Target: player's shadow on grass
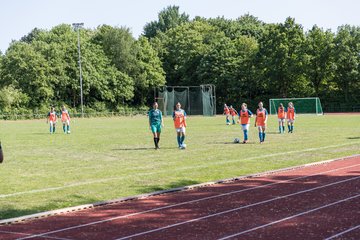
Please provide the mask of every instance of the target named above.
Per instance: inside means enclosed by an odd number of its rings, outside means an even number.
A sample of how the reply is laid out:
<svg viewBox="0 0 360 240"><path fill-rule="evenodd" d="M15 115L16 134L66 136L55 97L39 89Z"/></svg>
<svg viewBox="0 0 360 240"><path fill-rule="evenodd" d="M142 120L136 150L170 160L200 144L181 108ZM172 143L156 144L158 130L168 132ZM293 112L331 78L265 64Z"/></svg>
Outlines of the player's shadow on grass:
<svg viewBox="0 0 360 240"><path fill-rule="evenodd" d="M153 192L162 191L166 190L179 188L192 185L198 184L201 182L197 181L185 179L184 179L174 182L173 182L163 186L159 185L155 185L145 186L137 188L137 191L141 194Z"/></svg>
<svg viewBox="0 0 360 240"><path fill-rule="evenodd" d="M280 133L276 131L266 131L266 134L274 134L279 135Z"/></svg>
<svg viewBox="0 0 360 240"><path fill-rule="evenodd" d="M142 151L147 150L153 150L153 151L155 150L154 147L137 147L139 148L133 147L135 148L122 148L112 149L112 151L133 151L144 150ZM174 149L177 147L159 147L161 148L157 151L161 151L161 149Z"/></svg>
<svg viewBox="0 0 360 240"><path fill-rule="evenodd" d="M207 144L217 144L221 145L223 144L236 145L244 145L255 144L259 142L251 141L250 141L245 144L242 143L242 141L238 142L240 143L228 142L211 142Z"/></svg>
<svg viewBox="0 0 360 240"><path fill-rule="evenodd" d="M347 139L353 140L357 140L360 139L360 137L348 137Z"/></svg>

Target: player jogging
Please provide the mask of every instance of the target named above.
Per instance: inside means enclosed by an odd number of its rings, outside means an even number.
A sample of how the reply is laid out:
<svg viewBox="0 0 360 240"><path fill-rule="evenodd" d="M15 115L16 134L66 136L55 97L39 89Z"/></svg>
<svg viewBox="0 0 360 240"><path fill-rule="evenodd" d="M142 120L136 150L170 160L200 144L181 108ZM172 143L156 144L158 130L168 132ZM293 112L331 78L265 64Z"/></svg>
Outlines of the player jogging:
<svg viewBox="0 0 360 240"><path fill-rule="evenodd" d="M61 119L63 127L63 130L65 134L70 134L70 116L68 111L64 105L63 105L61 109Z"/></svg>
<svg viewBox="0 0 360 240"><path fill-rule="evenodd" d="M296 112L292 102L290 102L289 101L287 110L286 112L288 128L288 133L293 133L294 127L295 118Z"/></svg>
<svg viewBox="0 0 360 240"><path fill-rule="evenodd" d="M284 124L285 122L286 112L284 107L282 103L280 103L278 109L278 117L279 129L279 133L283 133L285 132L285 128Z"/></svg>
<svg viewBox="0 0 360 240"><path fill-rule="evenodd" d="M50 123L50 134L55 133L56 128L57 116L55 110L55 109L56 108L52 107L51 106L50 111L47 116L47 123Z"/></svg>
<svg viewBox="0 0 360 240"><path fill-rule="evenodd" d="M265 136L266 136L265 132L267 123L268 113L266 109L264 108L263 107L263 103L261 102L259 102L258 107L259 107L256 112L255 127L258 127L260 143L263 143L265 140Z"/></svg>
<svg viewBox="0 0 360 240"><path fill-rule="evenodd" d="M232 124L235 125L236 124L235 121L235 117L238 113L237 112L233 107L234 106L230 105L229 110L230 114L232 118Z"/></svg>
<svg viewBox="0 0 360 240"><path fill-rule="evenodd" d="M247 109L247 104L242 102L241 109L238 114L239 116L239 121L241 125L244 135L244 140L243 142L244 144L248 142L248 134L250 122L250 119L253 115L251 111Z"/></svg>
<svg viewBox="0 0 360 240"><path fill-rule="evenodd" d="M158 103L156 102L153 103L153 108L148 112L149 120L149 126L153 134L153 138L155 147L155 151L156 150L160 148L159 145L161 130L164 125L163 122L162 113L158 108Z"/></svg>
<svg viewBox="0 0 360 240"><path fill-rule="evenodd" d="M230 114L230 110L228 106L225 104L224 105L224 112L223 113L226 117L226 125L230 125L230 121L229 118Z"/></svg>
<svg viewBox="0 0 360 240"><path fill-rule="evenodd" d="M185 137L186 121L186 112L182 109L181 108L181 104L178 102L175 107L173 114L174 125L177 133L177 139L178 147L181 149L185 149L185 145L184 143Z"/></svg>

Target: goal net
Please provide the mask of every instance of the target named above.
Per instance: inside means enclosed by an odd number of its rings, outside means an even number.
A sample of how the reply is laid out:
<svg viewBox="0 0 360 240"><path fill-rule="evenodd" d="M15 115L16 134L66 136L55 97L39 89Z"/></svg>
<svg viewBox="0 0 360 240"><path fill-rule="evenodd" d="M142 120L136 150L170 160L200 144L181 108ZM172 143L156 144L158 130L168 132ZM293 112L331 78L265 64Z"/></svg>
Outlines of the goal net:
<svg viewBox="0 0 360 240"><path fill-rule="evenodd" d="M321 115L324 113L323 112L320 100L318 97L312 97L314 98L308 97L310 98L285 98L273 99L269 99L269 108L270 114L277 114L277 110L279 106L280 102L281 103L283 104L286 109L287 107L289 102L293 103L297 114L314 114Z"/></svg>
<svg viewBox="0 0 360 240"><path fill-rule="evenodd" d="M216 103L215 86L211 84L195 86L165 86L155 89L154 94L155 94L154 99L159 103L159 108L165 116L173 114L175 103L180 102L182 106L182 109L184 109L188 115L195 115L214 116L216 113Z"/></svg>

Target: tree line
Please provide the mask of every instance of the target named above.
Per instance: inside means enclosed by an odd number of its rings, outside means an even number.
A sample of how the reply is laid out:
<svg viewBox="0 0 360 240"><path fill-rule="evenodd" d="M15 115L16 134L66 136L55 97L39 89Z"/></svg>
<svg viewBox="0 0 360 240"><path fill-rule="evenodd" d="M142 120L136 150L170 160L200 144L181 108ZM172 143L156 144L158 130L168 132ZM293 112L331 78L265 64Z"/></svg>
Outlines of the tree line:
<svg viewBox="0 0 360 240"><path fill-rule="evenodd" d="M239 106L243 101L254 107L260 99L266 103L269 98L296 97L320 97L325 111L345 111L360 110L360 27L347 25L339 26L336 32L322 29L315 25L307 31L290 16L282 23L266 23L251 15L246 14L234 20L221 17L213 18L196 17L192 19L185 13L181 13L178 6L170 6L159 12L157 20L145 24L143 34L136 39L127 27L117 27L102 25L94 29L80 29L83 82L83 91L85 111L118 111L126 107L143 107L153 100L154 88L165 85L192 86L203 84L215 84L219 108L224 102ZM77 33L69 24L61 24L49 30L35 29L19 40L12 42L6 52L0 55L0 113L11 113L45 112L51 105L67 105L75 111L80 108L80 93L77 42Z"/></svg>

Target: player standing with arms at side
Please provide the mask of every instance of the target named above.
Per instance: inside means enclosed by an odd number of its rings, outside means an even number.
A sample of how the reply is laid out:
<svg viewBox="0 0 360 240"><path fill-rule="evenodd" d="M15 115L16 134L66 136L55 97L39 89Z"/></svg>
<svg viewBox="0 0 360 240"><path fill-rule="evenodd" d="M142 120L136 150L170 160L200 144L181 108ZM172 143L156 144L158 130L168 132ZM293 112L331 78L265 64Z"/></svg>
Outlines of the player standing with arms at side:
<svg viewBox="0 0 360 240"><path fill-rule="evenodd" d="M70 116L68 111L64 105L63 105L61 109L61 119L63 126L63 130L65 134L70 134Z"/></svg>
<svg viewBox="0 0 360 240"><path fill-rule="evenodd" d="M153 138L155 146L155 150L159 149L160 148L159 145L161 130L164 125L162 116L162 112L158 109L158 104L159 103L155 102L153 104L153 109L152 109L148 112L149 120L149 126L153 134Z"/></svg>
<svg viewBox="0 0 360 240"><path fill-rule="evenodd" d="M181 108L181 104L178 102L175 107L173 114L174 125L177 133L177 137L178 147L181 149L185 149L185 145L186 146L184 143L185 137L185 130L187 125L186 122L186 112L182 109Z"/></svg>
<svg viewBox="0 0 360 240"><path fill-rule="evenodd" d="M288 133L293 133L294 127L295 118L296 112L294 106L292 102L289 102L288 105L287 112L286 110L287 119L288 129Z"/></svg>
<svg viewBox="0 0 360 240"><path fill-rule="evenodd" d="M230 110L228 106L225 104L224 105L224 112L223 113L226 117L226 125L230 125L230 121L229 118L230 114Z"/></svg>
<svg viewBox="0 0 360 240"><path fill-rule="evenodd" d="M265 133L267 122L268 117L268 113L266 109L264 108L263 107L263 103L261 102L259 102L258 107L259 107L256 112L255 125L255 127L258 127L260 143L263 143L265 140L266 133Z"/></svg>
<svg viewBox="0 0 360 240"><path fill-rule="evenodd" d="M47 116L47 123L50 123L50 134L55 133L56 128L57 116L55 110L55 109L56 108L52 107L51 106L50 111Z"/></svg>
<svg viewBox="0 0 360 240"><path fill-rule="evenodd" d="M229 109L231 117L232 117L232 124L235 125L236 124L235 121L235 116L238 114L236 110L234 109L232 105L230 105Z"/></svg>
<svg viewBox="0 0 360 240"><path fill-rule="evenodd" d="M284 125L286 116L286 112L284 107L282 103L280 103L278 109L278 115L279 129L279 133L284 133L285 131L285 127Z"/></svg>
<svg viewBox="0 0 360 240"><path fill-rule="evenodd" d="M250 119L253 115L251 111L247 109L247 104L242 102L241 109L238 114L239 116L239 120L242 127L242 128L244 135L244 140L243 142L244 144L248 142L248 134L250 122Z"/></svg>

